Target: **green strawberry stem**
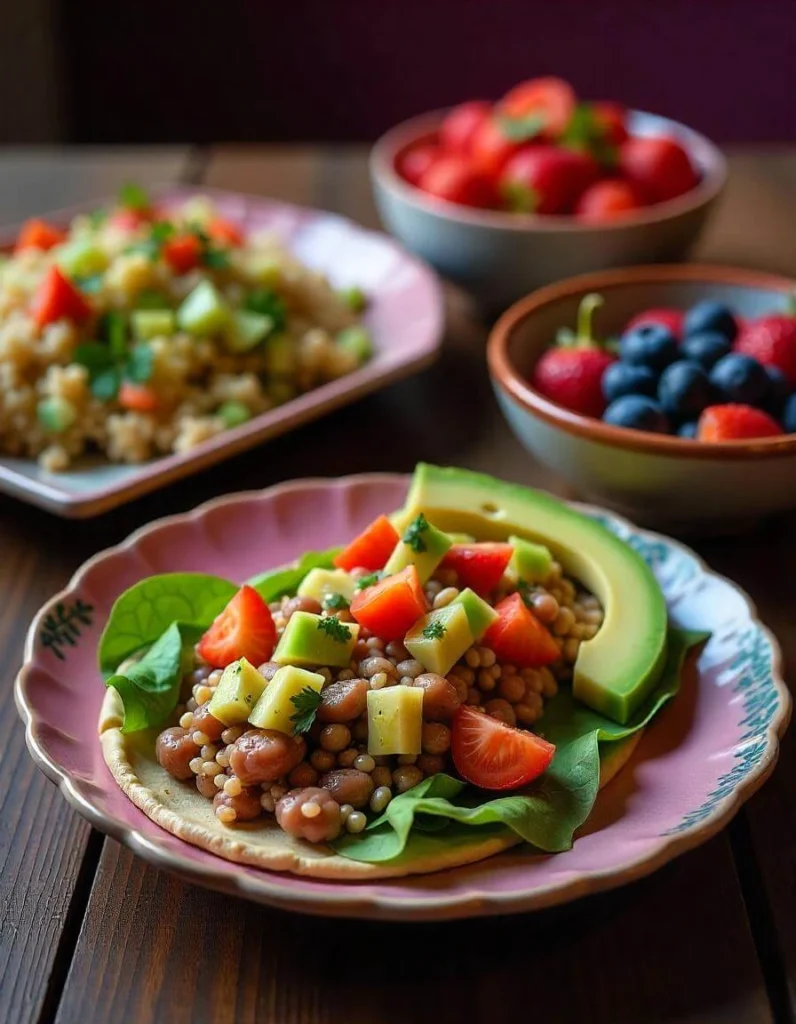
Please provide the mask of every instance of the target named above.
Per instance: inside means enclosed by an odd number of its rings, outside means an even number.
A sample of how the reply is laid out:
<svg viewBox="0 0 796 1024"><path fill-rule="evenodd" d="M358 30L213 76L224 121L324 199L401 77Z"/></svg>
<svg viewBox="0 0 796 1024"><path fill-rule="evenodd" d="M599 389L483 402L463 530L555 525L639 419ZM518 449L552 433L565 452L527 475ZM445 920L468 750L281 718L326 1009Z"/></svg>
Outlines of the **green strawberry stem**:
<svg viewBox="0 0 796 1024"><path fill-rule="evenodd" d="M595 344L596 340L593 336L593 317L595 310L603 305L605 299L598 293L589 293L582 298L578 311L576 325L576 335L578 342L584 343Z"/></svg>

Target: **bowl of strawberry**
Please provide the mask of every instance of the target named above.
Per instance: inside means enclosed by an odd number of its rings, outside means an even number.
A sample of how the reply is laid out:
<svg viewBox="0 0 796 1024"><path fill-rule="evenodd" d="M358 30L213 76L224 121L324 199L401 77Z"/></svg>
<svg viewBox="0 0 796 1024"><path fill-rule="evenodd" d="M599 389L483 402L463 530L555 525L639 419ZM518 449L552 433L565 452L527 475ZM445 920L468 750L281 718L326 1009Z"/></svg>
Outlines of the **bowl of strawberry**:
<svg viewBox="0 0 796 1024"><path fill-rule="evenodd" d="M498 401L515 433L534 456L558 472L583 495L623 511L636 520L676 530L733 525L796 505L796 280L741 269L693 265L637 267L589 274L540 289L511 307L494 326L488 345L489 368Z"/></svg>
<svg viewBox="0 0 796 1024"><path fill-rule="evenodd" d="M384 223L406 246L490 306L504 306L536 287L578 273L611 267L681 258L698 236L726 180L726 163L720 151L704 137L682 124L652 114L626 109L616 103L580 101L569 84L557 78L539 78L518 84L496 103L474 100L404 122L381 137L371 153L371 174L375 196Z"/></svg>

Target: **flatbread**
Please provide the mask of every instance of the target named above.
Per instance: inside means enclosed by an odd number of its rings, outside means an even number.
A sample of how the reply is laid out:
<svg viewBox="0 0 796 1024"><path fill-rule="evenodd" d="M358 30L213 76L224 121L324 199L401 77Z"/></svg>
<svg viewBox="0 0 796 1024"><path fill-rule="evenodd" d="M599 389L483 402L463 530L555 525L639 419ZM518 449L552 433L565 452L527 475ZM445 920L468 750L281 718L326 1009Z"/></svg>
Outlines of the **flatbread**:
<svg viewBox="0 0 796 1024"><path fill-rule="evenodd" d="M194 786L174 780L157 762L154 751L158 729L129 734L122 734L123 708L118 692L108 687L101 711L98 728L104 758L117 783L133 803L162 828L182 839L228 860L268 870L342 881L368 880L434 872L482 860L521 842L517 836L489 837L480 842L429 855L401 858L400 864L370 864L343 858L327 846L312 844L289 836L272 820L264 819L229 827L219 822L214 813L212 802L198 793ZM610 752L602 758L600 789L616 775L631 756L642 735L642 730L623 742L611 745Z"/></svg>

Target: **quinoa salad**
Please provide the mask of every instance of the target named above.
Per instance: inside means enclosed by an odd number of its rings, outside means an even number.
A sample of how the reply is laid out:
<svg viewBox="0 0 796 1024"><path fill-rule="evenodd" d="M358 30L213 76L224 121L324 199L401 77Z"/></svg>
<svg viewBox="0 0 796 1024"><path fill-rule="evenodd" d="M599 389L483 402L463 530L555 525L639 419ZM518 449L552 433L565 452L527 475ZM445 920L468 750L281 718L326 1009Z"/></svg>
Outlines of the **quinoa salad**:
<svg viewBox="0 0 796 1024"><path fill-rule="evenodd" d="M159 208L139 187L124 186L114 207L75 217L65 230L38 219L25 223L14 248L0 263L0 453L36 459L45 472L65 472L84 453L99 453L114 463L140 463L159 455L184 452L221 433L322 384L352 372L369 359L373 347L361 319L367 299L358 288L336 291L324 276L299 262L273 234L251 232L220 216L209 199L197 195L178 207Z"/></svg>
<svg viewBox="0 0 796 1024"><path fill-rule="evenodd" d="M220 611L206 629L173 622L156 642L113 667L114 625L141 603L137 588L181 588L188 601L202 601L203 577L154 577L121 596L113 612L99 651L108 686L121 696L124 724L116 736L154 726L151 759L160 767L163 792L174 786L211 805L216 830L232 837L241 826L275 829L301 843L330 845L340 857L375 863L406 853L411 831L434 813L442 818L441 831L473 824L472 840L485 824L508 825L511 834L550 851L568 846L583 814L568 787L583 801L585 757L592 803L601 782L599 731L610 739L637 738L653 711L640 716L616 705L617 726L573 699L573 679L581 648L599 638L605 615L600 599L571 576L545 544L515 534L500 542L438 527L422 510L411 516L380 516L342 549L307 553L295 566L256 577L240 588L215 581ZM676 680L688 643L673 640L666 672ZM154 705L145 692L154 675L168 675L171 707L165 712L162 677ZM548 798L561 818L559 831L550 838Z"/></svg>

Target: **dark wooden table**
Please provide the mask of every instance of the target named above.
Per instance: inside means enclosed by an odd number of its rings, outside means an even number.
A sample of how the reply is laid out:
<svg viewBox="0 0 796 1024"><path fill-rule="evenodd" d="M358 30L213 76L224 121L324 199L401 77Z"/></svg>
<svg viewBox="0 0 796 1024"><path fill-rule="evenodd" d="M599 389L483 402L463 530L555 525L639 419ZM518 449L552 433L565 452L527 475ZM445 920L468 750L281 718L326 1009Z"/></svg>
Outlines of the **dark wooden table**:
<svg viewBox="0 0 796 1024"><path fill-rule="evenodd" d="M263 487L293 476L376 470L409 471L418 458L482 469L514 480L561 488L519 448L494 405L483 368L485 325L474 317L463 297L451 292L445 354L433 369L248 454L92 522L65 523L0 496L0 1023L257 1022L261 1024L395 1024L449 1021L498 1022L791 1022L796 1016L796 744L787 737L778 770L727 831L638 884L570 906L539 914L432 926L323 920L292 916L189 886L154 869L88 827L29 760L11 694L27 624L43 601L63 586L81 561L153 518L184 510L226 491ZM177 181L250 191L335 210L375 227L363 149L293 148L256 150L4 153L0 159L0 223L114 191L122 180ZM743 151L732 154L733 184L697 255L796 274L796 151ZM789 519L745 537L700 540L696 546L713 566L746 587L782 643L789 671L796 663L796 539ZM358 446L318 445L318 435L344 436L366 421Z"/></svg>

